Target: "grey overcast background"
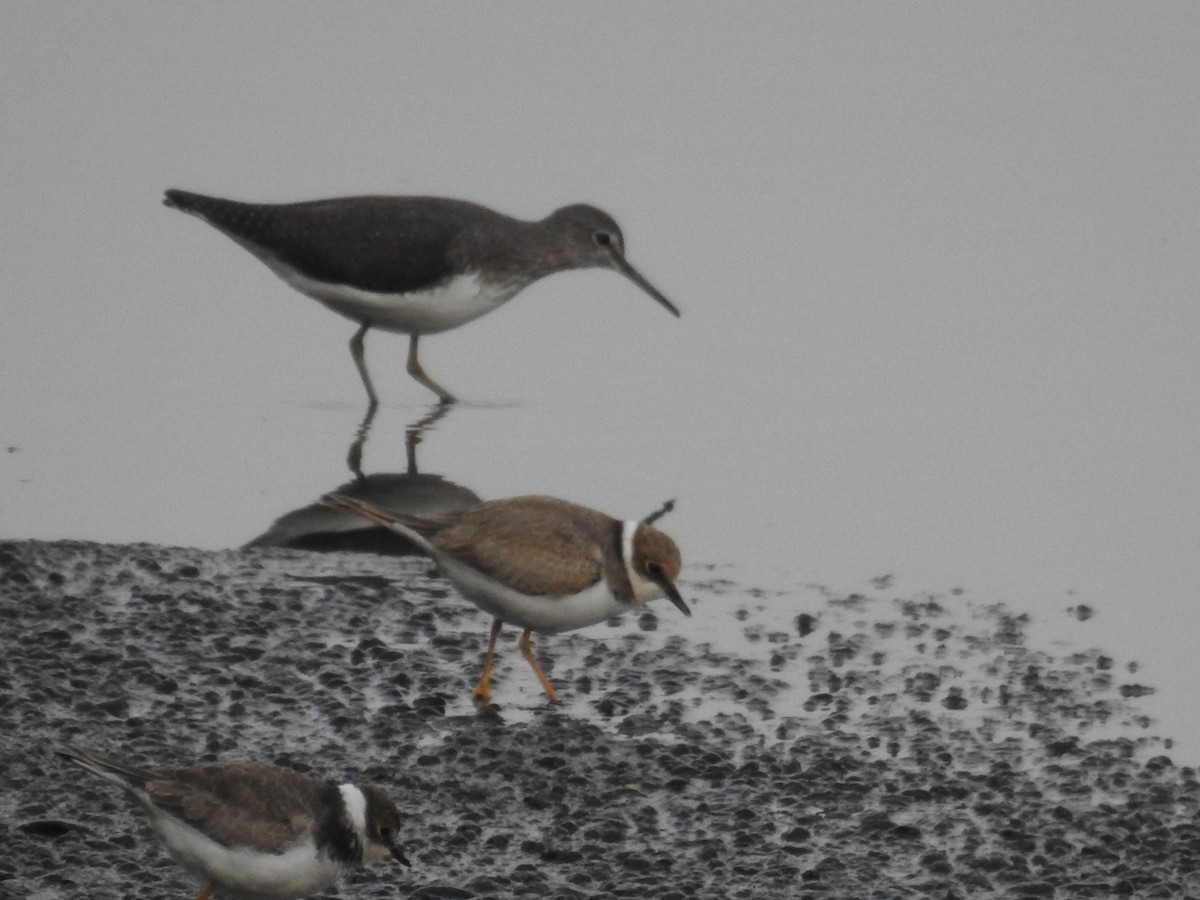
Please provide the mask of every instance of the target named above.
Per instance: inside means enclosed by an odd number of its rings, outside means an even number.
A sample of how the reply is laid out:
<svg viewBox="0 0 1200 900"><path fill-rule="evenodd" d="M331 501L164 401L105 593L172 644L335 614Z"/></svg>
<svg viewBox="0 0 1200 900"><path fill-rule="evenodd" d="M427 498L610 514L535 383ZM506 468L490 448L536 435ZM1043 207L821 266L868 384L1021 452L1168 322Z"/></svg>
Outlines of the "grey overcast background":
<svg viewBox="0 0 1200 900"><path fill-rule="evenodd" d="M632 517L676 496L668 527L685 550L685 582L715 577L780 592L811 584L868 592L886 574L896 595L966 593L1029 613L1047 641L1102 647L1160 692L1145 702L1185 762L1200 763L1200 716L1194 698L1200 586L1200 5L1193 3L635 3L81 4L37 1L0 6L0 248L0 537L236 546L348 477L344 456L363 411L363 392L345 347L354 325L288 288L246 252L202 223L159 205L167 186L269 202L368 192L457 195L530 219L580 200L604 207L623 225L630 259L684 311L679 322L612 272L567 272L538 283L499 312L422 344L425 367L464 401L424 436L419 464L489 497L544 491ZM403 429L428 411L430 397L403 372L404 338L372 333L366 349L384 404L363 456L367 472L404 470ZM1080 602L1099 612L1083 625L1065 613Z"/></svg>

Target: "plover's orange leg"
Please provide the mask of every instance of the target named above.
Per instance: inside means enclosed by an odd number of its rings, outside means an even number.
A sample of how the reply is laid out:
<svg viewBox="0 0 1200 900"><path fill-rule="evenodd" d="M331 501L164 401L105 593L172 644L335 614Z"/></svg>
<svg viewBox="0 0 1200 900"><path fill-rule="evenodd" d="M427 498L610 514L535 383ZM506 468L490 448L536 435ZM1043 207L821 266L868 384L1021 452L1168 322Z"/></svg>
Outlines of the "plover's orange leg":
<svg viewBox="0 0 1200 900"><path fill-rule="evenodd" d="M539 680L547 697L552 701L557 701L557 694L546 675L541 668L533 652L531 642L531 630L526 628L517 644Z"/></svg>
<svg viewBox="0 0 1200 900"><path fill-rule="evenodd" d="M473 694L475 700L487 703L491 697L490 685L491 671L494 659L497 640L503 624L500 619L494 619L491 631L482 673Z"/></svg>
<svg viewBox="0 0 1200 900"><path fill-rule="evenodd" d="M196 900L211 900L212 895L215 888L215 884L209 884L203 889L197 897Z"/></svg>

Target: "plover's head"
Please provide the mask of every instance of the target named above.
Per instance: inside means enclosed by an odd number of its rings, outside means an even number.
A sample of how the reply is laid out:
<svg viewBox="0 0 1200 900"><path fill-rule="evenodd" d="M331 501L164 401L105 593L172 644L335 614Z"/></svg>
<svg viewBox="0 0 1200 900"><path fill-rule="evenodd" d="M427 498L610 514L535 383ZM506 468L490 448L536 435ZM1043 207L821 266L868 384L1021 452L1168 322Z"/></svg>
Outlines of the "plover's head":
<svg viewBox="0 0 1200 900"><path fill-rule="evenodd" d="M400 812L392 800L381 788L374 785L361 785L345 784L340 787L350 825L358 836L362 850L364 864L392 857L407 866L412 866L399 847Z"/></svg>
<svg viewBox="0 0 1200 900"><path fill-rule="evenodd" d="M680 572L681 558L677 545L668 535L645 523L629 521L624 524L623 547L624 560L635 596L639 602L665 596L686 615L692 615L674 584Z"/></svg>

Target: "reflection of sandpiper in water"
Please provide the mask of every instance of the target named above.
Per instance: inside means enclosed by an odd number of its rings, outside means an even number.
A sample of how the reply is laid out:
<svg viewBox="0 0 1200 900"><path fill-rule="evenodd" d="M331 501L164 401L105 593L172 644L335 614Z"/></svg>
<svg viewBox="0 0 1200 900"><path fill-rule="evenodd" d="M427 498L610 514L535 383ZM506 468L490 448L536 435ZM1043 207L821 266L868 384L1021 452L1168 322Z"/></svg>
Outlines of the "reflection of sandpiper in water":
<svg viewBox="0 0 1200 900"><path fill-rule="evenodd" d="M522 221L465 201L431 197L362 196L283 204L245 203L172 189L166 192L164 204L198 216L246 248L288 284L361 325L349 346L372 406L379 402L364 360L363 338L371 327L410 335L407 371L447 403L456 398L425 373L418 360L418 337L455 328L498 308L531 283L556 272L584 268L606 268L622 273L677 317L680 312L625 259L623 234L611 216L583 203L562 208L540 221Z"/></svg>
<svg viewBox="0 0 1200 900"><path fill-rule="evenodd" d="M337 487L335 491L398 513L417 516L438 516L478 505L482 500L474 492L439 475L418 472L416 448L421 441L453 407L438 403L427 413L407 427L405 436L406 472L364 474L361 468L362 452L379 407L371 405L358 428L347 455L349 465L355 476L353 480ZM355 513L332 508L328 504L317 502L281 515L265 532L246 543L247 547L283 547L324 552L346 551L401 555L425 552L392 531Z"/></svg>
<svg viewBox="0 0 1200 900"><path fill-rule="evenodd" d="M645 521L621 521L591 509L551 497L521 497L487 502L468 510L431 519L397 515L350 497L333 495L323 501L338 508L352 510L388 528L424 549L461 593L494 618L482 672L473 694L482 703L491 698L490 682L496 644L503 622L519 625L524 629L518 645L551 701L558 696L534 655L530 640L532 631L556 633L595 624L665 595L685 615L692 614L675 586L681 564L679 551L672 539ZM671 508L667 503L652 519Z"/></svg>

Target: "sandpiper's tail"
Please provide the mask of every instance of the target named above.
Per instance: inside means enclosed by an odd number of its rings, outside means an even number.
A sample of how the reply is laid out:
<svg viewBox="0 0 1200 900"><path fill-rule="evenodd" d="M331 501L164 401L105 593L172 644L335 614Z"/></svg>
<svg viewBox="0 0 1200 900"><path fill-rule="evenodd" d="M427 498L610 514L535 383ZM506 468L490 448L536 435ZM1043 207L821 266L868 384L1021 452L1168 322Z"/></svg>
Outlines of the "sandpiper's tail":
<svg viewBox="0 0 1200 900"><path fill-rule="evenodd" d="M167 189L163 201L165 206L196 216L242 245L257 256L266 258L268 246L278 249L280 243L295 239L294 231L276 213L277 205L248 203L175 189Z"/></svg>
<svg viewBox="0 0 1200 900"><path fill-rule="evenodd" d="M167 189L164 194L163 204L168 207L199 216L207 220L219 222L221 218L227 217L230 211L248 205L239 202L177 189Z"/></svg>

